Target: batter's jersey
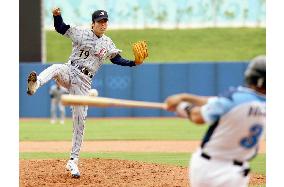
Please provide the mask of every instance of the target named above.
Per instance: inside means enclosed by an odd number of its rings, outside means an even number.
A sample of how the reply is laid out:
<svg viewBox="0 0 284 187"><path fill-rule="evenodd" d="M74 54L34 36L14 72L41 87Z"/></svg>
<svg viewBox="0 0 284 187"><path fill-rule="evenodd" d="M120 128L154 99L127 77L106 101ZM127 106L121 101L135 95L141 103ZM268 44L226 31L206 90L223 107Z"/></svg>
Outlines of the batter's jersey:
<svg viewBox="0 0 284 187"><path fill-rule="evenodd" d="M70 65L71 61L77 65L86 67L90 72L94 75L106 59L110 59L117 55L122 50L117 49L115 45L110 38L104 35L99 38L95 35L93 31L89 29L84 29L77 27L70 27L64 35L72 39L72 53L69 58L68 62Z"/></svg>
<svg viewBox="0 0 284 187"><path fill-rule="evenodd" d="M247 161L254 157L257 153L259 141L264 130L266 122L266 99L264 95L260 95L251 89L243 87L238 87L231 91L225 95L209 99L206 105L202 106L201 111L203 118L210 126L202 141L202 150L213 158L217 158L242 161Z"/></svg>
<svg viewBox="0 0 284 187"><path fill-rule="evenodd" d="M52 97L54 99L57 101L60 101L61 97L63 94L67 94L68 92L65 88L61 87L57 88L59 87L56 85L54 85L50 88L49 93Z"/></svg>

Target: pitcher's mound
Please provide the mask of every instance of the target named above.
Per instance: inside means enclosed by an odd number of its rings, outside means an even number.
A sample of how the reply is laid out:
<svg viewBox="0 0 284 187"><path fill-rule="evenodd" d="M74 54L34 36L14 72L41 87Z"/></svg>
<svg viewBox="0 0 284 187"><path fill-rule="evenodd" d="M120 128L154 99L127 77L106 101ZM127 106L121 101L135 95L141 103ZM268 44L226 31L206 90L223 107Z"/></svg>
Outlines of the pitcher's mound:
<svg viewBox="0 0 284 187"><path fill-rule="evenodd" d="M69 171L66 171L65 167L67 160L20 160L20 187L29 186L53 186L94 186L98 187L115 186L122 186L137 187L141 186L145 187L149 186L162 187L171 187L175 186L186 187L188 186L188 173L187 168L183 167L167 165L146 163L134 161L107 159L80 159L79 167L81 175L80 179L72 179ZM258 184L265 184L265 176L261 175L251 175L251 184L257 185Z"/></svg>

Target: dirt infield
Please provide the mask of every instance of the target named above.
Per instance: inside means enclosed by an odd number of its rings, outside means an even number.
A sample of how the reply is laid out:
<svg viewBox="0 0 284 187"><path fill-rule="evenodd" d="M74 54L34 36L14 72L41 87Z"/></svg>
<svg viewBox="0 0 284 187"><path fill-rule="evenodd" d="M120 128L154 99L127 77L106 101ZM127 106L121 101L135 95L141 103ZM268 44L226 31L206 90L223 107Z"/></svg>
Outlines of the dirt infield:
<svg viewBox="0 0 284 187"><path fill-rule="evenodd" d="M84 141L82 147L81 152L107 152L111 151L116 152L194 152L199 145L200 145L200 141ZM67 141L55 141L47 142L20 142L20 152L69 152L71 147L71 142ZM265 141L260 141L259 153L266 153L266 146Z"/></svg>
<svg viewBox="0 0 284 187"><path fill-rule="evenodd" d="M188 172L186 167L182 167L158 164L145 163L141 162L121 160L105 159L80 159L80 165L79 165L82 176L80 179L72 179L69 172L65 170L65 165L68 160L49 159L51 160L20 160L20 186L26 187L27 186L99 186L123 186L127 187L134 186L142 186L171 187L173 186L188 187ZM101 152L106 151L139 152L192 152L200 145L200 141L89 141L83 142L82 152ZM20 142L20 152L68 152L72 142L61 141L57 142ZM252 174L251 177L250 184L257 185L265 184L266 179L265 175L260 175ZM265 153L265 142L262 142L260 148L260 152Z"/></svg>
<svg viewBox="0 0 284 187"><path fill-rule="evenodd" d="M138 186L148 187L152 186L159 187L174 187L172 186L188 187L188 168L175 166L157 164L153 164L134 161L117 160L109 159L81 159L79 165L81 173L81 179L72 179L69 172L65 170L66 160L20 160L20 186L23 187L53 186L51 187L68 186L91 186L102 187L111 186L140 187ZM265 184L266 179L264 175L257 175L253 174L251 177L250 184L255 185Z"/></svg>

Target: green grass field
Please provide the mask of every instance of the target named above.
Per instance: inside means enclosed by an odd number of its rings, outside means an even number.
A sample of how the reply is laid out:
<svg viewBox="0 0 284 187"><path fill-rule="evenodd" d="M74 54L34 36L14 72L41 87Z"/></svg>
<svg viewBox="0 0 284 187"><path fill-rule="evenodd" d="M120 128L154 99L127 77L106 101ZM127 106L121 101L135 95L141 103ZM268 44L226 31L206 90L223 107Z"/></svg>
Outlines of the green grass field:
<svg viewBox="0 0 284 187"><path fill-rule="evenodd" d="M257 55L266 53L266 29L262 28L208 28L206 29L191 29L169 30L157 29L135 30L110 30L105 34L112 38L117 47L118 48L123 50L123 57L130 59L133 58L131 46L132 43L139 40L147 40L149 47L149 58L145 61L150 62L172 62L207 61L246 61ZM47 62L58 63L66 62L71 52L71 40L61 35L54 31L46 31Z"/></svg>
<svg viewBox="0 0 284 187"><path fill-rule="evenodd" d="M85 130L84 140L200 140L203 134L207 128L206 126L200 127L190 123L188 120L171 118L161 119L124 119L119 119L115 118L117 119L101 120L87 119ZM71 140L72 134L72 123L69 118L64 125L57 124L52 126L47 119L41 122L36 121L24 122L20 122L20 141L50 141Z"/></svg>
<svg viewBox="0 0 284 187"><path fill-rule="evenodd" d="M200 140L208 126L200 127L190 123L187 120L175 118L162 118L158 119L136 118L121 119L117 118L111 118L107 119L88 119L85 130L85 134L84 141L91 140ZM67 140L71 141L72 125L70 118L65 125L55 124L57 125L51 125L48 120L42 120L20 121L19 132L20 130L20 141L49 141L54 140L58 141ZM187 166L190 157L190 153L136 153L114 152L108 152L106 153L81 153L81 158L110 158L142 161L156 163L171 164L181 166ZM20 153L20 159L40 159L63 158L68 158L69 153ZM265 166L266 154L260 154L251 163L253 171L257 173L265 174L266 169Z"/></svg>

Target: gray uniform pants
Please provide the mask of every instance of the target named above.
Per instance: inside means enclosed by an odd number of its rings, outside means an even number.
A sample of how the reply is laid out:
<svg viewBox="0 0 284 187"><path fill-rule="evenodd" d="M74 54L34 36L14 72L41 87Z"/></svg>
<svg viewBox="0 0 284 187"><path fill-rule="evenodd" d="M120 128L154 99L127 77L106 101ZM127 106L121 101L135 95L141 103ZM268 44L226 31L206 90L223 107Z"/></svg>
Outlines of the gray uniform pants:
<svg viewBox="0 0 284 187"><path fill-rule="evenodd" d="M68 64L54 64L43 71L39 74L38 79L41 86L50 80L54 79L62 86L68 89L69 93L75 95L88 95L91 88L91 78L81 72L75 67ZM83 139L85 121L87 114L88 106L72 106L73 130L72 144L71 157L74 158L78 158Z"/></svg>

